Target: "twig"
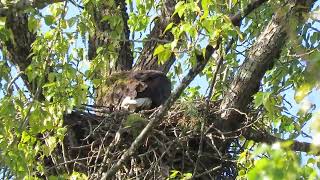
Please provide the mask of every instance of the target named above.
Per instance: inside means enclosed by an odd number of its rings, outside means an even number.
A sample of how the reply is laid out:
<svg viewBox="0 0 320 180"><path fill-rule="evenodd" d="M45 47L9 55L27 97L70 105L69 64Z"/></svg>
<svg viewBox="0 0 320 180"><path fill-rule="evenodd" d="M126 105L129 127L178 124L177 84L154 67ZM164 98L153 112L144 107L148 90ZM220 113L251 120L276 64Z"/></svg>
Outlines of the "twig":
<svg viewBox="0 0 320 180"><path fill-rule="evenodd" d="M213 91L215 86L217 77L220 70L220 66L221 67L224 60L224 57L222 56L220 56L214 71L214 73L210 87L208 95L206 99L207 104L208 104L211 98L214 93ZM226 48L225 53L227 54L231 48L231 47L234 42L234 38L232 38L228 44Z"/></svg>
<svg viewBox="0 0 320 180"><path fill-rule="evenodd" d="M218 166L213 168L200 174L196 176L195 177L195 178L199 178L204 175L208 174L221 168L223 166L220 165Z"/></svg>
<svg viewBox="0 0 320 180"><path fill-rule="evenodd" d="M13 92L9 89L11 89L11 87L16 80L25 73L22 71L20 71L9 83L7 87L7 92L10 97L12 93Z"/></svg>
<svg viewBox="0 0 320 180"><path fill-rule="evenodd" d="M202 155L203 147L204 132L204 128L206 123L205 118L201 118L202 122L201 120L201 133L199 146L198 150L197 155L198 156L196 162L193 173L193 176L192 177L194 178L197 172L200 160Z"/></svg>
<svg viewBox="0 0 320 180"><path fill-rule="evenodd" d="M66 152L63 141L61 144L60 142L61 145L63 158L64 162L67 162L68 161L66 156ZM68 174L70 174L70 171L68 167L67 163L65 163L65 167L66 169Z"/></svg>

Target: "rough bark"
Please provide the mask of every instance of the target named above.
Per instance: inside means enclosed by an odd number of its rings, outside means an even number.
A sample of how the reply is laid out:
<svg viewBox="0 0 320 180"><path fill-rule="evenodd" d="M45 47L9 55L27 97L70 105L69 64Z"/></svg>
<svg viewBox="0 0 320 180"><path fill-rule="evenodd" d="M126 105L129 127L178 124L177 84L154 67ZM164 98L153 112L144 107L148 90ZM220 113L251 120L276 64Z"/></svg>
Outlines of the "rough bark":
<svg viewBox="0 0 320 180"><path fill-rule="evenodd" d="M118 58L115 63L115 65L112 69L108 70L112 72L114 71L131 70L133 62L133 57L130 45L129 38L130 33L127 22L128 18L128 15L126 11L126 5L125 0L115 0L116 7L119 8L120 12L114 9L115 7L110 7L102 2L98 5L93 5L89 11L93 11L92 15L96 26L93 34L89 35L89 42L88 56L90 60L94 59L96 56L96 50L100 47L108 47L108 45L112 43L119 42L119 46L116 50L118 55ZM117 40L112 37L111 32L116 30L111 28L109 23L106 21L102 21L105 16L122 16L123 25L122 32L122 38Z"/></svg>
<svg viewBox="0 0 320 180"><path fill-rule="evenodd" d="M143 45L143 49L134 67L135 70L158 70L163 72L166 73L168 72L175 59L174 55L172 54L168 61L161 65L158 62L157 56L153 56L153 53L156 47L160 44L164 44L164 42L169 42L173 40L173 36L172 34L168 32L164 34L162 33L170 22L175 22L175 23L179 22L179 18L175 16L172 19L172 14L173 14L175 9L174 9L176 2L175 0L165 0L161 16L160 17L156 19L155 24L148 37Z"/></svg>
<svg viewBox="0 0 320 180"><path fill-rule="evenodd" d="M243 132L244 137L249 140L252 140L257 143L261 143L272 144L278 142L283 142L288 141L274 136L263 130L257 130L250 128ZM292 150L295 151L306 152L310 152L311 148L311 143L295 141L293 141L291 147Z"/></svg>
<svg viewBox="0 0 320 180"><path fill-rule="evenodd" d="M133 62L133 57L131 49L131 46L129 41L122 41L120 44L119 57L116 63L115 70L116 71L129 70L132 68ZM127 40L129 39L130 32L129 29L127 21L128 21L129 17L128 17L126 5L125 0L115 0L116 4L120 7L121 11L121 15L123 20L123 27L124 39Z"/></svg>
<svg viewBox="0 0 320 180"><path fill-rule="evenodd" d="M230 131L238 128L243 120L243 116L235 110L242 112L247 112L247 106L252 100L253 96L259 89L261 81L266 71L272 68L275 60L280 56L281 50L286 41L290 18L295 18L296 13L306 9L310 9L315 1L310 0L304 3L300 1L293 2L291 1L293 8L289 8L288 12L284 14L281 10L276 13L270 22L259 36L249 51L247 57L233 80L228 92L224 98L220 107L223 112L221 117L223 119L220 123L220 128L224 131Z"/></svg>
<svg viewBox="0 0 320 180"><path fill-rule="evenodd" d="M19 72L20 71L25 71L26 68L30 65L32 57L28 56L31 52L31 44L34 42L36 35L28 30L28 18L26 14L21 14L13 12L12 12L7 15L6 25L8 29L11 29L12 33L12 37L1 46L5 46L8 52L8 59L15 65ZM36 85L32 82L30 82L25 74L20 75L24 81L24 82L28 89L31 93L35 93L35 91Z"/></svg>

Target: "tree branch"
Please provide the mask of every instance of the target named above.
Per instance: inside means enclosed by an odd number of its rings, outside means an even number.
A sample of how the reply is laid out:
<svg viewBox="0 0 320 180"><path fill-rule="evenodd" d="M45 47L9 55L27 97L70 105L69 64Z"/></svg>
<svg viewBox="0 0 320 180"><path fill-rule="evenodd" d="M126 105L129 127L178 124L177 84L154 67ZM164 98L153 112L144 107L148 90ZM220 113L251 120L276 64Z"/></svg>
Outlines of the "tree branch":
<svg viewBox="0 0 320 180"><path fill-rule="evenodd" d="M15 65L19 72L20 71L25 71L28 66L30 65L31 61L31 57L28 56L31 52L31 45L34 41L36 37L36 35L28 30L28 18L26 14L21 14L12 12L7 14L6 25L8 29L11 29L12 33L12 38L6 42L2 43L1 47L3 50L4 46L7 50L8 59ZM25 84L28 89L32 94L36 92L34 87L36 87L33 83L29 82L27 77L25 74L21 74L21 76Z"/></svg>
<svg viewBox="0 0 320 180"><path fill-rule="evenodd" d="M163 34L163 32L168 24L172 22L178 23L180 21L179 17L175 16L172 19L171 17L174 12L175 4L176 4L175 0L165 0L164 3L163 11L162 12L162 16L158 18L155 20L155 24L148 37L149 41L143 44L143 49L140 56L137 61L137 62L134 66L135 71L136 70L158 70L167 73L175 60L175 57L173 53L169 59L163 65L159 65L158 61L157 56L153 56L153 53L158 44L164 44L164 42L160 42L155 39L158 39L171 42L173 39L173 35L169 32Z"/></svg>
<svg viewBox="0 0 320 180"><path fill-rule="evenodd" d="M221 104L220 109L234 108L246 113L248 104L252 101L252 96L259 90L260 82L267 70L271 69L276 59L280 56L281 50L286 41L287 35L287 29L290 18L295 18L294 16L298 12L306 9L300 7L307 7L309 11L315 0L304 1L306 4L300 4L303 2L290 2L293 8L289 8L288 12L284 14L282 9L277 12L253 45L249 51L248 55L235 77L228 91ZM226 131L231 131L238 128L243 120L243 118L238 112L231 110L226 110L221 116L222 120L219 124L221 130Z"/></svg>
<svg viewBox="0 0 320 180"><path fill-rule="evenodd" d="M206 98L207 103L209 103L213 94L214 94L214 89L218 75L219 72L220 74L220 69L223 63L224 59L224 57L222 56L220 56L216 64L218 64L215 67L214 72L213 70L213 75L211 83L209 87L209 92ZM233 38L229 41L229 42L225 50L225 53L226 55L235 41Z"/></svg>
<svg viewBox="0 0 320 180"><path fill-rule="evenodd" d="M252 129L247 129L247 130L243 132L243 135L246 139L255 141L255 142L259 143L263 143L272 144L278 142L283 142L288 141L274 136L270 134L267 132L260 130L259 131L251 128ZM291 145L291 149L294 151L306 152L310 152L311 148L311 143L304 142L300 142L295 140L289 140L289 141L293 141L293 144Z"/></svg>
<svg viewBox="0 0 320 180"><path fill-rule="evenodd" d="M256 0L254 1L253 1L247 5L245 9L242 11L238 11L235 15L230 18L232 22L235 26L240 26L241 24L241 20L248 15L254 10L256 9L264 3L268 1L269 0Z"/></svg>

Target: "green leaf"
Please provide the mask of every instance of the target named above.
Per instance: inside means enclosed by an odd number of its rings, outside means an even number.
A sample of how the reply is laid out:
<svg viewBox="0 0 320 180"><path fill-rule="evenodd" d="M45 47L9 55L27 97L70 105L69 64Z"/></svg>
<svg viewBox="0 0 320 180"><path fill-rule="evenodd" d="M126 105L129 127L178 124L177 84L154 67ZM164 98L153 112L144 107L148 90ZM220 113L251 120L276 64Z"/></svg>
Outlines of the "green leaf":
<svg viewBox="0 0 320 180"><path fill-rule="evenodd" d="M158 45L156 49L154 51L153 55L155 56L163 52L164 50L165 52L165 49L163 45L161 44L159 45Z"/></svg>
<svg viewBox="0 0 320 180"><path fill-rule="evenodd" d="M6 17L0 17L0 28L4 28L5 26L6 21Z"/></svg>
<svg viewBox="0 0 320 180"><path fill-rule="evenodd" d="M171 54L171 50L170 50L166 48L166 49L159 54L158 55L158 62L159 64L163 64L170 58L172 53Z"/></svg>
<svg viewBox="0 0 320 180"><path fill-rule="evenodd" d="M192 173L184 173L183 176L182 180L188 180L192 178Z"/></svg>
<svg viewBox="0 0 320 180"><path fill-rule="evenodd" d="M31 16L29 16L28 25L28 29L32 32L36 32L36 31L39 27L40 23L39 22L35 17Z"/></svg>
<svg viewBox="0 0 320 180"><path fill-rule="evenodd" d="M180 33L184 32L182 31L189 33L191 28L191 24L189 23L183 23L181 27L179 28L181 28L180 31L181 29Z"/></svg>
<svg viewBox="0 0 320 180"><path fill-rule="evenodd" d="M175 66L174 67L175 74L180 75L181 75L183 71L181 65L181 64L179 61L178 64Z"/></svg>
<svg viewBox="0 0 320 180"><path fill-rule="evenodd" d="M238 173L239 176L242 176L246 175L246 174L245 170L240 170Z"/></svg>
<svg viewBox="0 0 320 180"><path fill-rule="evenodd" d="M48 146L49 153L51 153L54 149L56 147L57 141L55 137L50 136L50 137L45 140L46 142L47 148Z"/></svg>
<svg viewBox="0 0 320 180"><path fill-rule="evenodd" d="M77 23L77 18L79 17L73 17L69 19L68 18L67 23L69 28L71 28L74 24L75 26L76 21Z"/></svg>
<svg viewBox="0 0 320 180"><path fill-rule="evenodd" d="M54 16L50 15L46 15L44 18L46 25L47 25L49 26L53 24L55 20Z"/></svg>
<svg viewBox="0 0 320 180"><path fill-rule="evenodd" d="M271 103L269 103L271 92L260 92L256 93L254 97L254 101L255 107L258 107L262 105L263 103L263 105L267 105L267 106Z"/></svg>
<svg viewBox="0 0 320 180"><path fill-rule="evenodd" d="M184 14L186 7L184 5L184 1L179 1L175 6L175 12L173 14L174 16L177 12L180 18L181 16L182 18L183 13Z"/></svg>
<svg viewBox="0 0 320 180"><path fill-rule="evenodd" d="M172 170L170 176L169 175L170 179L174 178L178 177L177 176L180 172L176 170Z"/></svg>
<svg viewBox="0 0 320 180"><path fill-rule="evenodd" d="M201 0L201 5L203 10L203 14L200 19L201 20L207 18L207 17L209 13L209 7L208 9L209 3L211 1L207 0Z"/></svg>
<svg viewBox="0 0 320 180"><path fill-rule="evenodd" d="M163 34L167 32L167 31L171 29L174 24L172 21L171 23L169 23L163 33Z"/></svg>
<svg viewBox="0 0 320 180"><path fill-rule="evenodd" d="M311 84L307 83L306 83L302 85L296 90L295 95L295 99L297 103L299 103L309 94L312 89L313 88Z"/></svg>

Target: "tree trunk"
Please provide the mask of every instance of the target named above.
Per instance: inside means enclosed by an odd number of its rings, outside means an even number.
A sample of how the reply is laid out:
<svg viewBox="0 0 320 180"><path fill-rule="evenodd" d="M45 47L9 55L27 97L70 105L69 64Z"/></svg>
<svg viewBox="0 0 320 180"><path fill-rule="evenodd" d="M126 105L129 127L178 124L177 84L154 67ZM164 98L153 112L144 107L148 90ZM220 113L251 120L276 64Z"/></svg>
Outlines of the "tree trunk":
<svg viewBox="0 0 320 180"><path fill-rule="evenodd" d="M162 11L162 15L155 20L155 24L146 41L143 45L143 49L134 67L135 70L158 70L167 73L174 62L175 61L175 57L173 53L172 54L170 58L165 63L160 65L158 62L158 60L157 56L153 56L153 53L156 47L161 44L164 44L164 42L169 42L173 41L173 36L170 32L163 33L165 29L170 22L178 23L179 19L176 14L173 18L171 18L173 14L175 9L174 8L176 3L175 0L165 0L164 3Z"/></svg>
<svg viewBox="0 0 320 180"><path fill-rule="evenodd" d="M21 14L14 12L9 12L7 16L6 24L7 28L11 30L12 34L4 44L2 44L2 49L5 53L7 48L7 57L15 66L19 71L25 71L27 67L31 64L32 60L32 56L28 56L32 53L31 45L34 41L36 37L34 33L30 32L28 29L28 18L27 14ZM35 93L37 86L35 81L29 82L28 78L25 73L21 75L24 82L31 94Z"/></svg>
<svg viewBox="0 0 320 180"><path fill-rule="evenodd" d="M131 70L133 63L133 56L129 39L130 32L128 27L127 20L128 22L128 17L125 0L114 0L114 2L110 1L111 2L105 3L101 2L97 8L97 5L93 5L89 8L94 12L92 14L94 22L96 26L94 33L89 36L89 45L88 56L90 60L94 59L97 55L96 52L99 47L105 47L104 51L108 51L108 48L111 43L119 44L119 47L115 49L118 58L114 65L111 69L107 69L107 71L111 71L107 74L113 73L111 72L116 71ZM121 17L122 19L121 26L123 31L119 32L120 41L116 39L112 36L112 32L117 32L115 27L111 27L110 23L102 18L109 16L112 17ZM104 77L99 74L98 76Z"/></svg>
<svg viewBox="0 0 320 180"><path fill-rule="evenodd" d="M223 120L220 123L221 128L225 131L235 130L239 128L244 119L243 115L237 111L247 113L249 103L252 102L253 97L252 96L259 91L261 81L267 70L272 69L274 63L280 55L282 49L286 42L287 34L290 29L290 21L295 18L297 14L308 9L310 9L315 1L313 0L307 1L291 1L292 6L284 15L283 9L279 9L267 26L257 39L249 51L247 57L233 80L229 89L221 104L220 109L224 111L221 116ZM305 9L301 8L305 6Z"/></svg>

